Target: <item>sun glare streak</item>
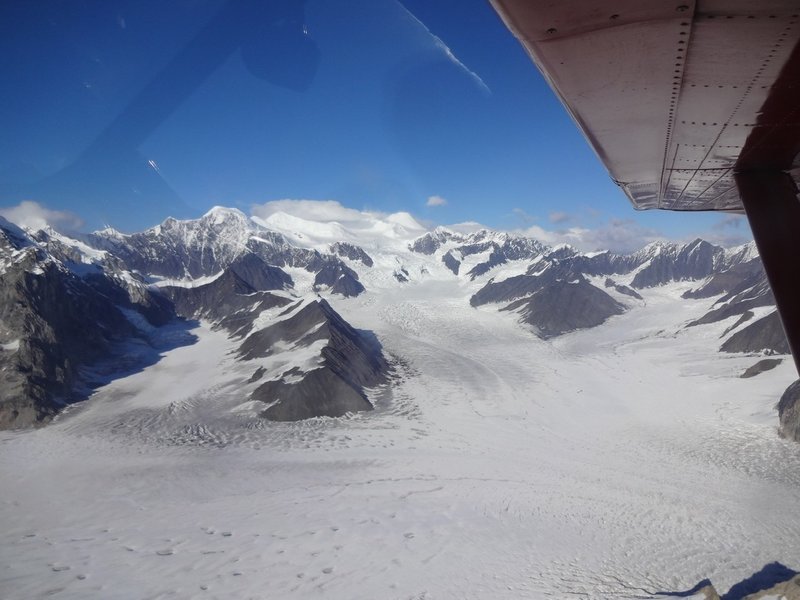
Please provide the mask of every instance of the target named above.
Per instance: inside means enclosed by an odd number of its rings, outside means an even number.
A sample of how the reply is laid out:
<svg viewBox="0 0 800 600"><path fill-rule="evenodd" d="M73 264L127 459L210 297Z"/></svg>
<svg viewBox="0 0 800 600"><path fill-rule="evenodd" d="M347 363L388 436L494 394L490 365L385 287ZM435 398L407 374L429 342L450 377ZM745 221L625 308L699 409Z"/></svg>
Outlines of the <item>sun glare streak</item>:
<svg viewBox="0 0 800 600"><path fill-rule="evenodd" d="M413 20L431 37L435 46L444 53L448 60L454 64L465 73L483 90L490 95L492 91L479 75L470 69L459 59L455 55L443 40L436 35L432 33L428 27L398 0L398 4L405 12Z"/></svg>

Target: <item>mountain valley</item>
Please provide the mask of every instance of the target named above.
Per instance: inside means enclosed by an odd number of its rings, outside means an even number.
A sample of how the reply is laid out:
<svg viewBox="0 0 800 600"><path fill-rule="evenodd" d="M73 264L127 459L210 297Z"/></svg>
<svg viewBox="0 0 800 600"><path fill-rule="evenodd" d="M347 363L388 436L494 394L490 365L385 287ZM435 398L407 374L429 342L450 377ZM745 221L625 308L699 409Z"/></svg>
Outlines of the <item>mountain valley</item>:
<svg viewBox="0 0 800 600"><path fill-rule="evenodd" d="M386 381L391 367L374 335L354 329L332 308L341 299L391 294L405 286L425 286L448 280L460 282L454 297L476 308L485 306L517 315L520 325L543 339L597 326L646 301L639 291L676 282L694 282L682 297L713 300L705 314L685 326L698 326L738 317L725 331L721 351L788 354L788 348L775 311L753 320L754 314L775 304L753 244L727 251L698 239L687 245L654 243L634 254L582 253L566 246L551 248L532 239L484 230L464 235L442 228L427 232L407 214L381 224L379 236L368 239L369 251L358 245L358 235L341 228L323 229L321 238L342 237L331 243L320 243L319 224L277 214L270 223L219 206L199 219L181 222L171 218L144 232L126 235L110 229L71 238L50 229L25 232L8 222L1 228L4 269L0 281L6 312L0 319L8 384L0 400L0 424L10 428L47 421L62 407L91 393L80 371L124 347L124 339L136 338L147 343L148 331L177 318L209 322L243 342L238 356L268 379L251 396L262 401L304 405L302 409L264 409L265 417L298 419L372 409L364 390ZM304 366L284 360L281 371L267 372L254 359L312 345L316 360ZM326 371L326 385L299 382L306 377L321 378ZM299 388L314 390L313 398Z"/></svg>
<svg viewBox="0 0 800 600"><path fill-rule="evenodd" d="M788 420L781 438L776 404L796 375L754 245L725 249L700 240L685 244L655 242L632 254L580 251L502 232L423 227L408 215L274 213L263 219L232 209L216 208L197 220L166 222L142 233L127 235L111 230L68 236L49 229L33 231L0 222L2 418L0 473L9 484L0 497L0 589L7 598L258 597L403 598L660 597L690 589L708 577L722 591L775 562L798 570L800 450ZM798 406L788 399L782 412L796 420Z"/></svg>

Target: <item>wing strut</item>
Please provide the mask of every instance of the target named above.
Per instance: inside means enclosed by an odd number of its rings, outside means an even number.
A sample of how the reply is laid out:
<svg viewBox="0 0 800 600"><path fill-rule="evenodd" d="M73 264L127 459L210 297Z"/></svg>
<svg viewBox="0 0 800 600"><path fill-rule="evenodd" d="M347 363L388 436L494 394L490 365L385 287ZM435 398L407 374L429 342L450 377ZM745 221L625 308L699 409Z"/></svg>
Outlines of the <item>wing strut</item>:
<svg viewBox="0 0 800 600"><path fill-rule="evenodd" d="M797 265L800 258L800 204L797 187L792 177L785 172L774 170L754 170L736 173L735 177L745 211L771 287L775 297L779 313L798 372L800 372L800 283Z"/></svg>

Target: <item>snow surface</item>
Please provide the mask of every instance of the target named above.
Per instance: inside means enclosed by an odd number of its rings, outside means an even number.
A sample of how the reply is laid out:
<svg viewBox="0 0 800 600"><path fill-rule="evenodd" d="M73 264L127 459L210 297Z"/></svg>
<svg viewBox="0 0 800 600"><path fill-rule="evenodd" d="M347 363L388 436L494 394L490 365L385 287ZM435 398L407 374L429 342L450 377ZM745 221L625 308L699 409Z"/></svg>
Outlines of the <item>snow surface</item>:
<svg viewBox="0 0 800 600"><path fill-rule="evenodd" d="M257 418L266 405L248 400L259 384L296 368L305 371L318 367L320 343L245 362L235 358L236 343L204 322L189 333L174 325L155 330L130 311L125 314L161 351L149 367L122 374L39 430L0 433L0 598L342 598L396 599L489 598L638 598L689 589L707 577L722 591L775 561L800 571L800 446L777 437L775 403L795 375L791 360L748 380L738 376L760 357L719 354L720 336L736 319L684 329L708 310L715 299L683 300L681 294L699 283L685 282L643 290L642 302L606 289L631 309L596 328L542 341L494 304L471 309L468 298L493 277L496 282L524 272L533 261L507 262L472 282L465 274L482 256L471 256L455 278L440 257L462 241L447 242L431 258L408 251L408 242L425 230L407 214L382 215L345 209L335 202L297 205L278 200L249 221L242 212L216 207L204 216L205 226L231 224L223 239L233 253L264 224L304 247L321 248L341 239L364 247L376 263L373 269L349 260L369 292L351 299L323 294L352 326L373 331L397 366L393 383L368 391L376 410L340 418L278 424ZM295 281L295 293L313 295L313 274L299 268L285 268ZM164 222L188 239L202 230L200 220L186 225ZM262 312L255 327L271 324L288 306ZM153 351L142 342L129 348L131 356ZM246 383L258 367L267 369L263 380ZM392 273L406 269L410 282L400 284ZM655 243L642 252L659 253L663 246ZM634 274L613 279L629 284Z"/></svg>
<svg viewBox="0 0 800 600"><path fill-rule="evenodd" d="M215 274L207 276L193 278L175 279L166 278L155 276L150 276L151 284L157 287L169 287L171 286L189 288L196 288L211 283L220 277L224 273L223 269Z"/></svg>
<svg viewBox="0 0 800 600"><path fill-rule="evenodd" d="M376 289L356 299L331 298L335 308L359 328L373 329L390 355L400 358L392 394L384 387L369 392L377 410L341 418L272 424L254 416L263 406L247 401L255 384L244 383L261 361L234 362L235 343L203 324L194 331L198 342L167 351L156 364L108 384L40 430L0 433L0 595L4 598L529 598L630 598L686 589L709 577L721 591L776 560L800 571L800 446L777 437L774 403L795 376L791 361L749 380L737 376L758 358L717 353L718 337L729 323L683 329L682 325L704 314L711 302L679 299L691 282L644 290L645 301L599 327L543 342L495 307L470 308L467 299L474 284L436 272L412 283Z"/></svg>
<svg viewBox="0 0 800 600"><path fill-rule="evenodd" d="M15 352L19 349L20 339L16 339L9 342L0 344L0 348L5 351Z"/></svg>
<svg viewBox="0 0 800 600"><path fill-rule="evenodd" d="M404 249L408 242L428 231L407 212L388 214L344 208L338 202L292 201L275 201L254 209L253 222L270 230L279 232L297 246L323 250L331 243L345 241L360 246L368 251L392 249Z"/></svg>

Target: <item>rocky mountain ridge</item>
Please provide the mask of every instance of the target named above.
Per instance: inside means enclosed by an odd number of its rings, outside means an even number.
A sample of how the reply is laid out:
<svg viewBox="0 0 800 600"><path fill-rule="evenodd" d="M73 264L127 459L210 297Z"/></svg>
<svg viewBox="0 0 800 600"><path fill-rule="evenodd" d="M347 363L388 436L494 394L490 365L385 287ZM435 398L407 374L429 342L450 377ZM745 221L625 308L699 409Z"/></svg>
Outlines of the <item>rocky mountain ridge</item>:
<svg viewBox="0 0 800 600"><path fill-rule="evenodd" d="M341 415L349 411L372 409L364 389L384 382L390 368L377 342L364 332L353 329L321 298L311 299L292 292L294 280L278 266L264 261L299 267L314 277L312 293L322 289L345 297L363 292L356 273L333 255L293 247L276 234L247 223L238 210L214 210L195 222L170 220L141 234L124 235L110 229L73 239L48 228L28 232L4 220L0 220L0 371L3 385L0 394L0 428L24 427L46 422L68 404L86 397L91 391L90 369L102 362L138 367L130 353L131 345L152 345L148 332L181 317L191 322L201 318L241 341L241 358L256 363L256 357L281 351L286 357L283 370L265 375L254 363L252 377L264 380L252 396L265 402L264 417L279 420ZM275 341L280 343L280 350L262 345L261 354L253 352L253 333L281 330ZM265 313L304 302L308 308L289 319L277 314L274 323L264 323ZM306 356L312 343L315 356ZM304 355L293 361L293 354Z"/></svg>
<svg viewBox="0 0 800 600"><path fill-rule="evenodd" d="M132 337L144 338L129 316L135 313L152 326L162 325L176 316L168 303L135 278L127 279L89 264L73 262L66 252L59 258L45 249L48 244L41 244L20 229L4 220L0 220L0 341L2 347L0 354L0 428L37 423L48 419L67 403L82 396L80 370L84 366L119 353L118 343Z"/></svg>
<svg viewBox="0 0 800 600"><path fill-rule="evenodd" d="M583 253L569 246L549 247L534 239L483 229L465 235L442 227L416 236L408 233L420 230L407 216L382 225L371 222L368 237L334 222L314 227L297 218L250 218L239 210L216 207L198 219L179 221L171 218L141 233L123 234L111 229L69 238L49 228L28 232L5 221L0 222L0 344L5 383L0 401L0 427L14 427L48 420L64 404L81 397L81 370L132 338L148 343L140 321L157 328L174 319L203 320L237 340L239 360L253 362L251 382L260 382L251 399L264 403L264 418L298 419L372 408L366 390L386 382L390 366L374 336L354 328L333 309L337 303L434 281L455 281L465 301L477 309L517 314L520 324L544 339L595 326L646 302L646 289L677 282L697 283L683 294L686 301L710 300L708 313L686 326L697 326L732 319L719 345L726 352L786 353L785 337L773 310L773 300L753 244L727 250L699 239L687 244L655 242L629 255L602 252ZM285 368L269 371L257 360L285 351Z"/></svg>

